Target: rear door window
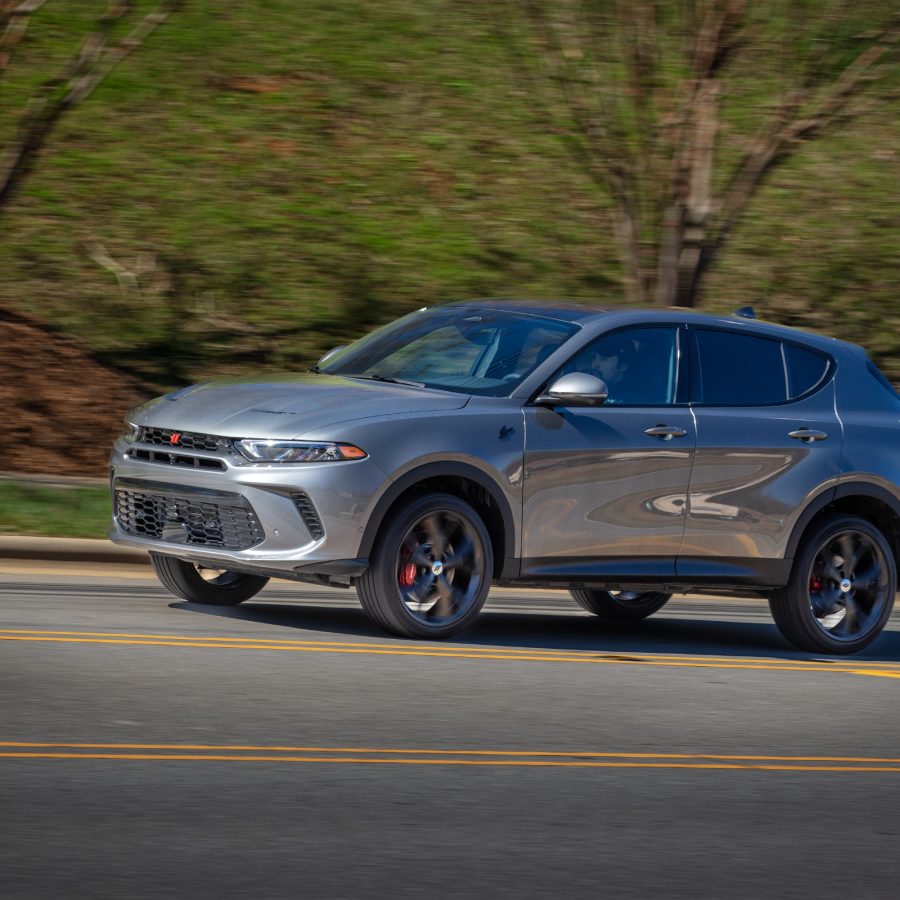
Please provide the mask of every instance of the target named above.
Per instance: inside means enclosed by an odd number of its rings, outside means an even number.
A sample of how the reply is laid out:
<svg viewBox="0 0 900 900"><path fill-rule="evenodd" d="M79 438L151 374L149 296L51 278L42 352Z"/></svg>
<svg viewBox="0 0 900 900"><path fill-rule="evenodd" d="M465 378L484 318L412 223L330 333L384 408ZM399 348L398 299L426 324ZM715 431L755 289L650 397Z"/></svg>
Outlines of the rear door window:
<svg viewBox="0 0 900 900"><path fill-rule="evenodd" d="M704 405L729 406L758 406L785 402L788 398L786 371L781 342L758 336L718 330L696 329L695 333L696 345L692 377L694 399Z"/></svg>

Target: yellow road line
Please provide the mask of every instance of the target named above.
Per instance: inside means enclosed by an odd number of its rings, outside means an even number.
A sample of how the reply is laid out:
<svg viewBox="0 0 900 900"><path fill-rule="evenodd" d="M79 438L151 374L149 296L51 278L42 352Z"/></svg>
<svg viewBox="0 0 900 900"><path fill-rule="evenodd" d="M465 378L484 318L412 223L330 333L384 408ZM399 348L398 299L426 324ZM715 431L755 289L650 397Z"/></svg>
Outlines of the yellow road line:
<svg viewBox="0 0 900 900"><path fill-rule="evenodd" d="M88 578L99 577L118 580L139 580L156 582L156 578L148 563L129 563L99 564L79 563L73 564L61 561L57 564L32 565L29 560L5 558L0 561L0 576L49 576L63 578L79 577Z"/></svg>
<svg viewBox="0 0 900 900"><path fill-rule="evenodd" d="M306 753L392 755L396 754L453 757L556 758L626 760L661 760L749 762L820 763L890 764L900 766L900 757L816 756L728 754L705 753L669 753L590 751L513 750L405 748L381 748L346 746L339 747L276 745L223 745L168 743L124 743L0 741L0 748L45 750L55 748L66 749L123 751L127 750L186 751L217 751L221 753L251 752L261 754Z"/></svg>
<svg viewBox="0 0 900 900"><path fill-rule="evenodd" d="M5 636L56 636L82 638L94 637L107 639L120 638L143 640L161 640L176 642L201 642L262 645L285 645L291 647L373 649L395 649L405 652L421 649L448 653L521 655L538 653L542 656L601 656L618 661L642 661L653 659L668 661L681 661L732 662L738 658L762 662L776 662L781 665L810 666L835 666L846 667L848 662L840 658L778 659L763 657L737 657L730 655L710 655L616 651L587 648L558 649L535 647L476 647L469 645L412 642L408 641L401 643L350 641L323 641L236 635L232 636L159 634L155 633L104 632L38 629L0 629L0 640ZM896 667L900 672L900 662L852 660L853 668L868 667L882 669Z"/></svg>
<svg viewBox="0 0 900 900"><path fill-rule="evenodd" d="M247 645L284 645L290 648L336 648L394 650L401 652L420 650L449 654L462 652L468 655L531 655L571 657L584 657L590 655L618 662L644 662L648 660L659 660L668 662L695 661L732 663L737 659L762 663L772 662L785 666L826 666L846 668L850 663L854 669L869 667L881 670L895 668L900 672L900 662L855 660L849 661L839 658L783 659L690 654L614 651L589 648L558 649L534 647L479 647L438 643L403 642L402 644L384 642L374 643L358 641L321 641L237 635L231 636L159 634L151 633L67 631L40 629L0 629L0 639L7 635L13 638L20 636L91 638L113 639L122 638L143 641L189 642L191 646L200 643L221 643Z"/></svg>
<svg viewBox="0 0 900 900"><path fill-rule="evenodd" d="M827 663L820 661L757 661L751 658L737 658L730 661L711 661L704 656L672 658L666 656L605 654L595 651L572 651L516 650L469 648L447 648L419 649L421 645L400 646L394 645L276 643L245 638L184 638L180 637L128 639L104 637L66 637L49 634L28 634L0 633L0 641L177 647L188 648L301 652L513 661L560 662L584 664L633 665L664 667L803 672L828 672L900 679L900 672L884 668L885 663L876 663L880 668L867 668L865 663Z"/></svg>
<svg viewBox="0 0 900 900"><path fill-rule="evenodd" d="M566 662L588 664L642 665L681 667L745 669L816 672L851 672L856 673L856 669L818 664L802 666L786 664L728 663L706 662L702 656L690 661L670 661L665 658L604 656L600 655L551 654L541 650L530 653L524 651L513 654L501 651L485 652L480 650L454 651L438 649L430 650L409 649L386 645L376 648L362 647L313 646L268 644L255 641L236 639L228 643L181 639L175 640L151 640L0 635L0 640L5 641L183 647L213 649L227 649L379 655L520 661Z"/></svg>
<svg viewBox="0 0 900 900"><path fill-rule="evenodd" d="M776 771L789 772L815 772L900 773L900 766L824 765L798 765L754 763L664 762L578 760L564 761L523 759L519 758L502 760L488 759L434 758L380 758L328 756L282 756L203 754L99 753L0 752L0 758L73 760L78 759L105 760L252 762L358 764L371 765L427 765L501 767L671 769Z"/></svg>

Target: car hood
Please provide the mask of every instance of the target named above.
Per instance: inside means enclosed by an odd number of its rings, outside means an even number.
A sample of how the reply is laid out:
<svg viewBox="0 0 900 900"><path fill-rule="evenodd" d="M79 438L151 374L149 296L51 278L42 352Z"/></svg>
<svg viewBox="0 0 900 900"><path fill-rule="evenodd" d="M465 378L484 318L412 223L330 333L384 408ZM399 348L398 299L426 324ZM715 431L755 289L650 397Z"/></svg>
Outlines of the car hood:
<svg viewBox="0 0 900 900"><path fill-rule="evenodd" d="M282 376L266 380L234 380L210 382L196 385L154 400L137 408L130 417L138 424L168 429L190 431L233 437L288 439L342 422L378 416L456 409L466 405L470 396L335 376L305 374Z"/></svg>

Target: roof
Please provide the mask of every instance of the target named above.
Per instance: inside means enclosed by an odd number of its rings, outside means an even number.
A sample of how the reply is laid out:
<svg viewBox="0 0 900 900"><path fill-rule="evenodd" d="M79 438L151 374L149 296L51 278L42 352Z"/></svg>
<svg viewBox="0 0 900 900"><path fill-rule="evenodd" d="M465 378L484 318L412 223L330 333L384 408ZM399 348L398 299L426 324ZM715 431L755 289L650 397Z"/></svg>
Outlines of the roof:
<svg viewBox="0 0 900 900"><path fill-rule="evenodd" d="M484 309L499 308L531 315L538 315L583 325L612 318L626 320L636 324L642 321L694 322L698 325L735 327L777 339L795 340L816 345L825 350L833 350L836 344L846 348L854 346L835 338L743 316L711 313L690 309L666 307L594 306L584 302L561 300L544 300L509 298L486 298L460 301L447 305Z"/></svg>
<svg viewBox="0 0 900 900"><path fill-rule="evenodd" d="M487 309L498 308L526 314L543 316L571 322L578 322L601 317L610 310L573 301L539 300L504 298L485 298L459 301L447 305Z"/></svg>

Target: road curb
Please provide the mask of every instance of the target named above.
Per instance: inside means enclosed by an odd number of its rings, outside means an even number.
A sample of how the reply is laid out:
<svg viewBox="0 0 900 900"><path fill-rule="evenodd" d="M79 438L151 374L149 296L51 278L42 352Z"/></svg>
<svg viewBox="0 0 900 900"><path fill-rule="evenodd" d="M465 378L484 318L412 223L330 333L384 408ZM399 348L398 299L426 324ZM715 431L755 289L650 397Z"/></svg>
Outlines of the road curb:
<svg viewBox="0 0 900 900"><path fill-rule="evenodd" d="M87 476L69 476L20 473L0 471L0 482L12 482L16 484L33 485L61 489L67 489L83 487L109 487L109 477Z"/></svg>
<svg viewBox="0 0 900 900"><path fill-rule="evenodd" d="M122 564L149 564L149 557L146 551L120 546L106 540L60 538L0 535L0 559L15 559Z"/></svg>

